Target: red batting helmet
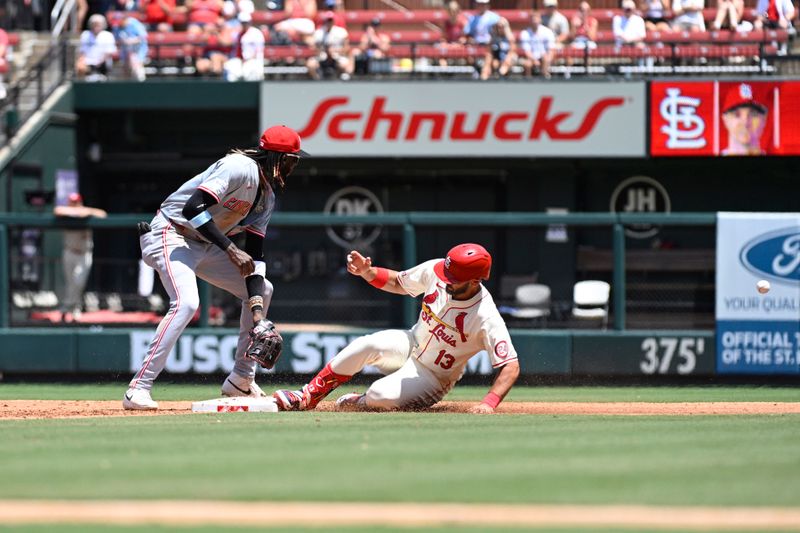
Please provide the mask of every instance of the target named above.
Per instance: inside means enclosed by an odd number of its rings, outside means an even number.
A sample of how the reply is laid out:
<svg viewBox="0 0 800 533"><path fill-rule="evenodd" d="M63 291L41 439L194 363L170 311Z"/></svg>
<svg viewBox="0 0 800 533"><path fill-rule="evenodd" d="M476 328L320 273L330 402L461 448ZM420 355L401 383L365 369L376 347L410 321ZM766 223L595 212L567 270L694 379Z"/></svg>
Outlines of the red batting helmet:
<svg viewBox="0 0 800 533"><path fill-rule="evenodd" d="M448 253L446 258L434 265L434 271L441 280L448 284L465 282L472 280L488 280L490 273L492 260L491 256L485 248L478 244L466 243L453 247Z"/></svg>
<svg viewBox="0 0 800 533"><path fill-rule="evenodd" d="M769 89L762 84L755 85L748 83L739 83L734 87L730 88L724 100L721 112L726 113L740 107L750 107L763 114L767 113L768 109L766 104L769 99Z"/></svg>
<svg viewBox="0 0 800 533"><path fill-rule="evenodd" d="M292 154L299 156L307 156L308 154L300 149L301 139L297 132L290 128L285 126L272 126L264 131L260 137L259 146L263 149L278 152Z"/></svg>

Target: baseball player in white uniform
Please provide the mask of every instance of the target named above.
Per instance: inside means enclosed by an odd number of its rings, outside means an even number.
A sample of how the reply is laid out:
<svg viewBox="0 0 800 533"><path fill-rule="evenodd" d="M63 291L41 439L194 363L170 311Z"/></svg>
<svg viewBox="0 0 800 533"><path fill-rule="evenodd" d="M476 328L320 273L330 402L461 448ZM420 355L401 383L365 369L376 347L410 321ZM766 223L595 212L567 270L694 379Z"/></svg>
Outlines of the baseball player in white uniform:
<svg viewBox="0 0 800 533"><path fill-rule="evenodd" d="M364 394L347 394L338 399L336 404L338 409L407 410L425 409L440 401L463 375L467 361L483 349L489 353L493 368L500 369L489 392L479 404L470 408L473 413L492 413L514 384L519 374L518 358L505 324L498 311L490 294L480 281L490 277L491 255L479 244L461 244L451 249L445 259L435 259L401 272L372 266L371 260L352 250L346 259L349 273L362 277L375 287L388 292L415 297L424 294L419 320L411 330L385 330L358 338L337 354L301 391L278 390L273 395L280 410L311 410L334 389L368 365L373 365L388 375L374 382Z"/></svg>
<svg viewBox="0 0 800 533"><path fill-rule="evenodd" d="M170 352L199 307L197 276L243 300L240 324L240 334L233 370L222 385L222 394L226 396L266 396L254 380L257 361L245 357L251 330L265 318L273 290L271 283L265 279L265 264L263 260L263 241L268 223L275 205L275 188L281 188L301 157L300 138L294 130L284 126L275 126L263 131L258 147L241 150L235 149L184 184L164 201L149 226L139 230L143 261L157 271L170 298L169 310L157 329L140 369L131 381L123 399L124 409L157 409L158 405L150 395L154 380L164 368ZM228 237L242 232L246 234L244 249L239 249Z"/></svg>

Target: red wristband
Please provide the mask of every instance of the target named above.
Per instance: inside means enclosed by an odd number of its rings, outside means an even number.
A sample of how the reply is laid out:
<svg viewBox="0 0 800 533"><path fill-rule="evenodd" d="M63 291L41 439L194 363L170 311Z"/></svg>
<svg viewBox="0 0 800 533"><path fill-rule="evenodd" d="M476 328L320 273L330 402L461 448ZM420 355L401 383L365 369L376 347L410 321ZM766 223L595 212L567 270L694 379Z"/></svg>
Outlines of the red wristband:
<svg viewBox="0 0 800 533"><path fill-rule="evenodd" d="M389 277L389 273L388 269L377 267L376 270L376 276L369 284L379 289L385 286L388 281Z"/></svg>
<svg viewBox="0 0 800 533"><path fill-rule="evenodd" d="M502 400L500 396L490 391L483 399L481 403L483 403L489 406L493 409L497 407Z"/></svg>

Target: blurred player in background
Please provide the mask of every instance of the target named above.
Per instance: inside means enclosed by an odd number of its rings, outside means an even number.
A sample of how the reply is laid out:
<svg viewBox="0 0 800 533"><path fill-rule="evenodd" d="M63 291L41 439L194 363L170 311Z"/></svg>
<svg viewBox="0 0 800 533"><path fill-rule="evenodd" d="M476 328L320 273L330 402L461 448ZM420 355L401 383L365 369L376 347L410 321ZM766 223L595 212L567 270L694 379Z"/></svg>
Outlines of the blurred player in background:
<svg viewBox="0 0 800 533"><path fill-rule="evenodd" d="M92 230L88 228L79 229L65 229L62 257L62 261L65 289L61 304L61 320L67 322L79 319L82 307L81 302L93 261L93 239ZM85 206L81 194L74 192L68 195L67 205L62 205L54 207L54 215L61 217L74 218L81 218L94 217L103 218L107 217L107 212L102 209Z"/></svg>
<svg viewBox="0 0 800 533"><path fill-rule="evenodd" d="M763 155L766 153L761 144L761 138L766 126L768 108L763 102L758 101L763 99L762 95L754 96L752 84L742 83L728 91L722 107L722 120L728 134L728 146L722 150L722 155L729 156Z"/></svg>
<svg viewBox="0 0 800 533"><path fill-rule="evenodd" d="M347 257L347 269L351 274L362 277L373 286L387 292L415 297L424 294L421 312L417 324L410 330L385 330L358 338L342 350L300 391L278 390L273 395L279 410L311 410L332 391L368 365L372 365L388 375L374 382L364 394L346 394L337 400L337 409L412 410L428 408L440 401L463 375L467 361L483 349L488 352L493 368L500 369L489 392L482 402L471 408L472 413L492 413L514 384L519 374L518 358L506 326L497 309L491 296L480 281L490 278L491 256L482 246L475 244L461 244L451 249L445 259L433 259L401 272L373 266L370 259L353 250Z"/></svg>
<svg viewBox="0 0 800 533"><path fill-rule="evenodd" d="M273 290L271 283L265 279L265 264L263 260L263 241L268 223L275 206L275 190L281 189L304 153L300 149L300 136L293 130L284 126L274 126L264 131L257 147L231 150L227 155L184 184L164 201L150 225L140 224L140 242L143 260L157 271L170 298L170 308L159 325L140 369L131 381L123 399L123 408L145 410L159 408L150 393L155 379L165 367L170 352L199 307L197 276L242 300L239 341L233 370L222 385L222 396L266 396L255 382L256 361L245 357L250 331L266 317ZM242 232L246 234L244 249L239 249L228 237Z"/></svg>

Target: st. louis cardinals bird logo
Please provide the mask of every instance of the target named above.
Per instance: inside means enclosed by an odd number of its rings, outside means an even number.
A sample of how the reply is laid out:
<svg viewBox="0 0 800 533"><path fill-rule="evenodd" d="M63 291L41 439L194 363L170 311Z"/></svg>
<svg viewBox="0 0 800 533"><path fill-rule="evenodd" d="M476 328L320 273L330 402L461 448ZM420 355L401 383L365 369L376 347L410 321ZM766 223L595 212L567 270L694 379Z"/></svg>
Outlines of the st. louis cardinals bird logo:
<svg viewBox="0 0 800 533"><path fill-rule="evenodd" d="M464 332L464 321L468 313L462 312L456 316L455 321L456 327L461 337L461 342L466 342L467 338Z"/></svg>

